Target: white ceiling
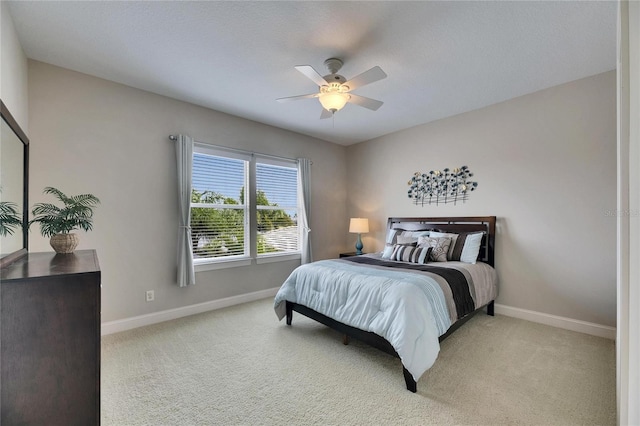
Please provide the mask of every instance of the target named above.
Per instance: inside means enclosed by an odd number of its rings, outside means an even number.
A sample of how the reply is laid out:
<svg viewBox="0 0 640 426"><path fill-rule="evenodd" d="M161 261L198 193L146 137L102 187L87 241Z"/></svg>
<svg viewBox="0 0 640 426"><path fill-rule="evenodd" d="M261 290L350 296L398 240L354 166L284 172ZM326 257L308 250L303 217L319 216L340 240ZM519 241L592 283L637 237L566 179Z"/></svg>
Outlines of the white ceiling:
<svg viewBox="0 0 640 426"><path fill-rule="evenodd" d="M578 1L512 2L270 2L211 2L11 1L8 6L26 56L34 59L344 145L348 145L616 68L616 2ZM321 75L327 74L322 62L333 56L345 61L340 73L348 79L378 64L389 76L385 79L357 89L354 93L384 101L384 105L376 112L349 104L331 119L320 120L321 106L315 98L280 104L274 99L317 91L313 82L294 69L295 65L312 65Z"/></svg>

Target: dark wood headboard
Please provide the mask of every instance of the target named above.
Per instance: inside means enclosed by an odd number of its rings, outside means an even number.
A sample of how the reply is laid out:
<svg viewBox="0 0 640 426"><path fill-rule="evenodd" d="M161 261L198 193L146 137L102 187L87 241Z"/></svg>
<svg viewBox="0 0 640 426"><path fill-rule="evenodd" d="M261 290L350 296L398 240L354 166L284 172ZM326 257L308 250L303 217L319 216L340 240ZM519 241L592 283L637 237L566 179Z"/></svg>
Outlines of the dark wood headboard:
<svg viewBox="0 0 640 426"><path fill-rule="evenodd" d="M478 260L486 263L494 267L495 237L495 232L496 216L483 216L481 217L427 217L423 218L409 217L389 217L387 225L387 231L391 229L401 229L409 231L428 230L457 233L464 232L477 232L481 231L485 232L481 245Z"/></svg>

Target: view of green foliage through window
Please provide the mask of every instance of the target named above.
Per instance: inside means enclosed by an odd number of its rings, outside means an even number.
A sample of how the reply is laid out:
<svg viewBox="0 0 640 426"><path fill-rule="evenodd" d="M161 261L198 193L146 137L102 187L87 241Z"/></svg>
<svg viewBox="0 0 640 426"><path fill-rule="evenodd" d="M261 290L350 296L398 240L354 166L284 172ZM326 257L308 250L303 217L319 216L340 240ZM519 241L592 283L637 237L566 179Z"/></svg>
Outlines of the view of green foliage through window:
<svg viewBox="0 0 640 426"><path fill-rule="evenodd" d="M256 167L256 205L250 210L245 202L245 190L247 178L247 161L203 154L195 152L193 167L193 183L191 217L192 239L194 258L216 258L249 254L250 248L245 244L249 234L246 227L250 222L249 215L256 214L256 251L258 255L273 253L298 251L297 204L297 170L293 164L290 168L257 162Z"/></svg>

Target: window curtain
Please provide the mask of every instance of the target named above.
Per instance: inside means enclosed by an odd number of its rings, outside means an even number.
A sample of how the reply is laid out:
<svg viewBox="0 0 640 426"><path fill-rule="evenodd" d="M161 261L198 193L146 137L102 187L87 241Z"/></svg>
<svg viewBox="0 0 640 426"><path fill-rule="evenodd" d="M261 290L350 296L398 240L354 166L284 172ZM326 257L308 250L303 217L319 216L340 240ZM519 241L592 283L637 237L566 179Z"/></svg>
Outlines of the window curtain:
<svg viewBox="0 0 640 426"><path fill-rule="evenodd" d="M177 259L177 282L180 287L184 287L195 284L195 276L193 262L192 243L190 223L190 210L192 187L192 180L193 139L188 136L178 134L176 141L178 184L179 208Z"/></svg>
<svg viewBox="0 0 640 426"><path fill-rule="evenodd" d="M304 158L300 158L297 160L298 164L298 185L300 205L299 214L299 225L301 228L301 264L309 263L312 262L312 255L309 223L310 203L310 182L311 160Z"/></svg>

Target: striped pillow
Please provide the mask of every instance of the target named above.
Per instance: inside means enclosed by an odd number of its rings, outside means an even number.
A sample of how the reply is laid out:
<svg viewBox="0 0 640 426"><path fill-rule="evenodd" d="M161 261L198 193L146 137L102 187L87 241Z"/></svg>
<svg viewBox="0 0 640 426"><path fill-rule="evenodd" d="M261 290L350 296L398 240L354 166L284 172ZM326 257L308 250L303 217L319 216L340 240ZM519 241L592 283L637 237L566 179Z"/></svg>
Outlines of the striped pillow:
<svg viewBox="0 0 640 426"><path fill-rule="evenodd" d="M418 247L407 245L395 245L393 252L391 256L391 260L415 263L422 264L426 264L429 259L429 255L432 249L431 247Z"/></svg>
<svg viewBox="0 0 640 426"><path fill-rule="evenodd" d="M382 259L390 259L396 244L409 245L416 246L419 236L429 235L429 231L408 231L401 229L391 229L388 233L385 242L385 247L381 254Z"/></svg>

